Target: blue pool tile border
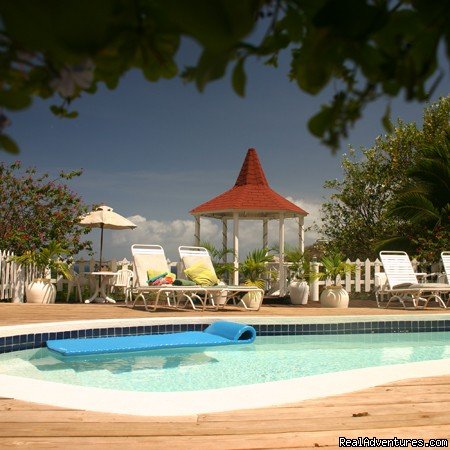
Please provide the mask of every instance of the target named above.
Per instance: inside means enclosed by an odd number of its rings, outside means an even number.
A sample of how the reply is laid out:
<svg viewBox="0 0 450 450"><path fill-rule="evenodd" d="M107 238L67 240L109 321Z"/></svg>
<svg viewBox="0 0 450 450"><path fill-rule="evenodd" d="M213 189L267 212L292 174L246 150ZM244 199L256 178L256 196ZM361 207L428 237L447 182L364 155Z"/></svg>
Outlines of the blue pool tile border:
<svg viewBox="0 0 450 450"><path fill-rule="evenodd" d="M258 336L321 335L363 334L378 333L440 332L450 330L450 320L396 320L392 321L353 322L331 323L289 324L258 324L252 325L255 329ZM45 347L47 340L60 339L106 337L124 336L150 334L160 334L189 331L203 331L209 324L200 324L174 324L143 326L109 327L83 329L67 331L31 333L4 337L0 337L0 354L15 351Z"/></svg>

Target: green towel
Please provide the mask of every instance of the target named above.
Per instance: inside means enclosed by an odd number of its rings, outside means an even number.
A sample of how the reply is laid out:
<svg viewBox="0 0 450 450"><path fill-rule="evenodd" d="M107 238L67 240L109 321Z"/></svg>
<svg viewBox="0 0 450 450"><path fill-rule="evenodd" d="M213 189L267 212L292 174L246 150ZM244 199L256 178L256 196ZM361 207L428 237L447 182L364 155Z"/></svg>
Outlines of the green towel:
<svg viewBox="0 0 450 450"><path fill-rule="evenodd" d="M174 286L194 286L197 284L194 282L189 280L183 279L175 279L173 283Z"/></svg>
<svg viewBox="0 0 450 450"><path fill-rule="evenodd" d="M151 283L161 278L165 277L168 273L169 272L165 272L163 273L158 275L151 278L147 280L147 283Z"/></svg>

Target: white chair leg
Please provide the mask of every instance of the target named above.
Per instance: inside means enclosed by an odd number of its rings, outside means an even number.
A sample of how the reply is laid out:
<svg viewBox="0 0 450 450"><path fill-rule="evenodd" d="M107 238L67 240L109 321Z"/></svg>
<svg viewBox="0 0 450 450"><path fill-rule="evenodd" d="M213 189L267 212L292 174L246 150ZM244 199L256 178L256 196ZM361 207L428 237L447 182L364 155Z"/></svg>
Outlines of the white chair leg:
<svg viewBox="0 0 450 450"><path fill-rule="evenodd" d="M68 282L67 287L67 293L66 302L69 302L70 294L73 287L73 286L71 282Z"/></svg>
<svg viewBox="0 0 450 450"><path fill-rule="evenodd" d="M428 298L428 300L430 300L434 299L439 305L441 307L445 309L447 308L447 307L444 302L440 295L439 295L436 293L432 293Z"/></svg>
<svg viewBox="0 0 450 450"><path fill-rule="evenodd" d="M81 303L83 303L81 287L79 282L77 282L77 289L79 301Z"/></svg>

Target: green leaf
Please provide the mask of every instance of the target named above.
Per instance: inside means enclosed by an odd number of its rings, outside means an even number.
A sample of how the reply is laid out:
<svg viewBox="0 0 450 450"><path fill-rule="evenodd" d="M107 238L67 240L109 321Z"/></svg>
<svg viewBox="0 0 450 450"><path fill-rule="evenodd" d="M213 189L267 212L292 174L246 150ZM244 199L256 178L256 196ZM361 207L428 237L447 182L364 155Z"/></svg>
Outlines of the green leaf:
<svg viewBox="0 0 450 450"><path fill-rule="evenodd" d="M119 83L119 74L112 74L108 76L105 75L103 80L106 86L109 90L113 90L116 89Z"/></svg>
<svg viewBox="0 0 450 450"><path fill-rule="evenodd" d="M8 153L13 154L18 154L19 152L19 148L14 140L11 139L8 135L4 134L0 134L0 148Z"/></svg>
<svg viewBox="0 0 450 450"><path fill-rule="evenodd" d="M25 48L38 51L45 49L59 60L69 59L75 62L80 59L80 54L94 53L111 39L111 34L122 28L129 27L133 19L134 9L119 1L91 0L82 0L63 2L59 0L45 0L38 2L31 2L27 0L15 0L11 2L2 2L1 9L2 22L13 37Z"/></svg>
<svg viewBox="0 0 450 450"><path fill-rule="evenodd" d="M302 38L304 17L303 14L296 9L289 7L288 8L285 15L280 21L280 25L284 27L288 33L290 38L294 41L298 41Z"/></svg>
<svg viewBox="0 0 450 450"><path fill-rule="evenodd" d="M390 102L386 107L385 113L384 114L382 118L382 124L387 133L392 133L394 130L391 120L391 107Z"/></svg>
<svg viewBox="0 0 450 450"><path fill-rule="evenodd" d="M244 59L240 59L237 63L233 71L232 78L232 85L234 90L239 96L243 97L245 96L246 78L246 74L244 68Z"/></svg>
<svg viewBox="0 0 450 450"><path fill-rule="evenodd" d="M267 36L261 44L259 48L255 49L256 54L261 55L270 55L288 47L290 43L289 37L287 33L278 33L280 32Z"/></svg>
<svg viewBox="0 0 450 450"><path fill-rule="evenodd" d="M150 65L147 63L143 68L142 70L144 75L147 80L151 82L155 82L158 81L161 76L161 72L160 67L158 67L154 65Z"/></svg>
<svg viewBox="0 0 450 450"><path fill-rule="evenodd" d="M318 137L323 137L325 133L331 125L333 118L333 112L331 108L326 106L322 106L321 111L309 119L308 124L308 128L312 134Z"/></svg>
<svg viewBox="0 0 450 450"><path fill-rule="evenodd" d="M51 104L50 109L57 117L71 119L77 118L79 114L77 111L73 111L69 112L65 107L62 106L52 105Z"/></svg>
<svg viewBox="0 0 450 450"><path fill-rule="evenodd" d="M161 74L163 78L169 79L175 77L178 73L178 67L175 61L171 60L170 61L166 61L161 68Z"/></svg>
<svg viewBox="0 0 450 450"><path fill-rule="evenodd" d="M217 51L226 51L236 44L252 31L255 25L255 18L260 7L260 2L256 0L213 0L165 0L158 3L157 7L167 17L168 21L174 24L185 34L190 35L196 39L207 49Z"/></svg>
<svg viewBox="0 0 450 450"><path fill-rule="evenodd" d="M229 60L229 54L217 53L205 50L202 54L197 65L196 73L195 73L197 89L202 92L206 84L210 81L221 78L224 74Z"/></svg>
<svg viewBox="0 0 450 450"><path fill-rule="evenodd" d="M279 67L278 66L278 55L273 55L263 63L265 64L265 65L274 67L275 68Z"/></svg>
<svg viewBox="0 0 450 450"><path fill-rule="evenodd" d="M341 66L339 51L337 44L332 42L326 32L319 32L313 34L306 40L301 48L293 51L293 55L291 65L291 78L295 79L299 87L306 92L314 95L320 92L328 83L333 73L333 69Z"/></svg>
<svg viewBox="0 0 450 450"><path fill-rule="evenodd" d="M51 112L55 115L59 117L61 117L64 113L64 108L60 106L55 105L51 105L50 108Z"/></svg>
<svg viewBox="0 0 450 450"><path fill-rule="evenodd" d="M31 97L22 91L16 90L6 91L8 90L0 90L0 105L7 109L12 110L17 110L24 109L31 104Z"/></svg>
<svg viewBox="0 0 450 450"><path fill-rule="evenodd" d="M384 92L388 95L392 97L397 95L400 90L401 86L399 83L393 80L389 80L382 83L383 89Z"/></svg>
<svg viewBox="0 0 450 450"><path fill-rule="evenodd" d="M77 118L79 115L80 114L76 111L71 111L73 112L67 112L65 115L66 118L71 119Z"/></svg>
<svg viewBox="0 0 450 450"><path fill-rule="evenodd" d="M376 5L371 5L365 0L328 0L320 11L313 17L313 22L316 27L321 27L330 29L333 35L348 38L364 39L370 34L382 27L388 18L386 6L384 2L380 2L380 6Z"/></svg>

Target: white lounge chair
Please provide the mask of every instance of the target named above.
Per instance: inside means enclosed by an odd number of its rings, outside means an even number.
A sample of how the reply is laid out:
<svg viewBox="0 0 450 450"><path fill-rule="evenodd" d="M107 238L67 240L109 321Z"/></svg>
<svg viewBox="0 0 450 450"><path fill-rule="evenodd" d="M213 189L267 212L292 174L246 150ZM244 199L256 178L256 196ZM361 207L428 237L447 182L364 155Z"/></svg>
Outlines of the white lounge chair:
<svg viewBox="0 0 450 450"><path fill-rule="evenodd" d="M147 280L147 273L149 269L160 273L170 272L163 248L158 245L135 244L131 246L131 250L133 257L133 286L131 290L132 297L135 296L131 306L134 307L139 300L143 301L146 310L153 311L158 308L160 299L164 299L165 304L164 307L171 308L179 308L183 301L184 307L188 304L197 309L195 301L199 301L201 305L201 309L205 309L204 300L197 294L206 292L204 289L198 286L192 287L167 285L153 286L149 286Z"/></svg>
<svg viewBox="0 0 450 450"><path fill-rule="evenodd" d="M441 253L441 257L447 281L447 283L450 283L450 251L445 251ZM449 294L447 303L447 307L450 306L450 296Z"/></svg>
<svg viewBox="0 0 450 450"><path fill-rule="evenodd" d="M447 308L441 296L446 293L450 292L450 284L432 283L420 283L417 277L419 274L415 273L411 262L406 252L400 251L380 251L380 257L387 279L387 287L383 292L390 295L386 305L387 309L392 301L399 301L406 309L406 303L410 302L414 308L426 307L430 300L435 300L442 308Z"/></svg>
<svg viewBox="0 0 450 450"><path fill-rule="evenodd" d="M213 308L224 307L232 299L236 307L237 306L247 310L260 310L264 295L264 290L254 286L241 285L237 286L227 285L215 285L213 286L203 286L207 291L208 296L207 300ZM183 270L188 269L197 264L202 264L215 275L215 270L209 253L207 249L203 247L189 246L179 246L179 253ZM244 294L243 298L240 294Z"/></svg>
<svg viewBox="0 0 450 450"><path fill-rule="evenodd" d="M446 274L447 282L450 283L450 251L445 251L441 253L441 257L445 274Z"/></svg>

